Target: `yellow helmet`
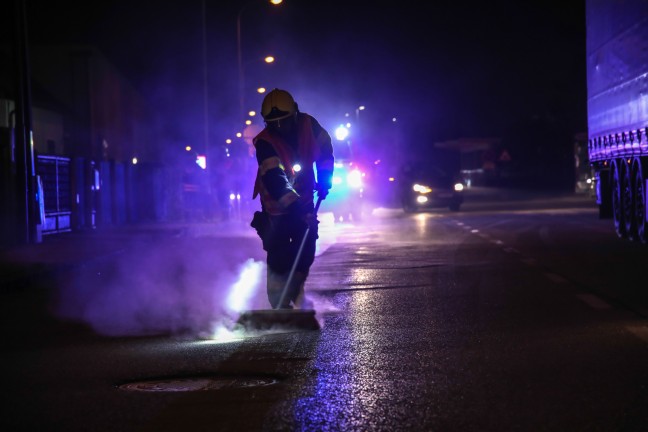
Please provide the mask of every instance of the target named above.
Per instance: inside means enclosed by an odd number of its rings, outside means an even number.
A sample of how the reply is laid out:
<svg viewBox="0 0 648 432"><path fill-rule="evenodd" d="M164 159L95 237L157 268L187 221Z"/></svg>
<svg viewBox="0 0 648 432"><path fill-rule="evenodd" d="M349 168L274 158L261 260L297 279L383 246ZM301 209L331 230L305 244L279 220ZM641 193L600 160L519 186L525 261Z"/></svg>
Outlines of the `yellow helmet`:
<svg viewBox="0 0 648 432"><path fill-rule="evenodd" d="M297 106L292 96L286 91L275 88L265 96L262 105L261 113L265 121L274 121L287 118L295 114L297 110Z"/></svg>

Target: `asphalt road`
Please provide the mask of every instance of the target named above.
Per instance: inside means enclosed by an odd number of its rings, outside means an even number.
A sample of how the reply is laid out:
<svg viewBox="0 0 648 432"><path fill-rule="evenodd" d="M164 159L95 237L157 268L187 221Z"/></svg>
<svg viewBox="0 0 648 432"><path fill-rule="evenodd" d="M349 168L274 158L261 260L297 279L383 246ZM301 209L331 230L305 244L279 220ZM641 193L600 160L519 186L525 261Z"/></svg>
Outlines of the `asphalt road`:
<svg viewBox="0 0 648 432"><path fill-rule="evenodd" d="M380 209L361 224L330 225L323 216L319 252L307 288L322 325L321 331L281 332L252 336L230 331L233 306L262 307L262 294L243 294L243 279L258 287L263 273L257 240L243 231L199 231L148 239L134 244L114 259L59 274L55 280L38 280L40 297L28 306L20 296L6 298L3 323L6 345L1 361L5 394L2 419L5 430L160 430L467 431L591 431L648 431L648 329L644 271L648 248L617 239L610 222L599 220L593 207L583 199L545 198L529 201L467 203L461 213L441 211L407 215L396 209Z"/></svg>

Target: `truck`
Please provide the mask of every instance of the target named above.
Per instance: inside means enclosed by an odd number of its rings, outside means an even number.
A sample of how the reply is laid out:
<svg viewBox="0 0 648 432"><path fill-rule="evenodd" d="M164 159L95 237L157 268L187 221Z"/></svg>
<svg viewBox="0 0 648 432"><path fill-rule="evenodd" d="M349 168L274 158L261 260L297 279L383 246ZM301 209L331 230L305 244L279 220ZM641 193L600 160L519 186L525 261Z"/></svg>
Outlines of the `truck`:
<svg viewBox="0 0 648 432"><path fill-rule="evenodd" d="M620 238L643 243L648 243L648 55L648 0L587 0L585 5L586 23L587 120L588 126L587 151L594 182L596 201L601 219L613 219L615 231Z"/></svg>

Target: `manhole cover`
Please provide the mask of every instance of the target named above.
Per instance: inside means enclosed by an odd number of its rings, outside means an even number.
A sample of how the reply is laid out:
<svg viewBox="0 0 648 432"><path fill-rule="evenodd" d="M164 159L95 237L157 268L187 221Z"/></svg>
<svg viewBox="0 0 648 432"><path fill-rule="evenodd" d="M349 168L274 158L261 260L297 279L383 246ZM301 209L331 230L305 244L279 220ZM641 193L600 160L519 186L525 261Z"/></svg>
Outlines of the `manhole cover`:
<svg viewBox="0 0 648 432"><path fill-rule="evenodd" d="M150 380L123 384L118 387L121 389L130 391L153 392L179 392L208 391L225 389L258 387L276 384L278 380L274 378L232 378L210 377L202 378L184 378L160 380Z"/></svg>

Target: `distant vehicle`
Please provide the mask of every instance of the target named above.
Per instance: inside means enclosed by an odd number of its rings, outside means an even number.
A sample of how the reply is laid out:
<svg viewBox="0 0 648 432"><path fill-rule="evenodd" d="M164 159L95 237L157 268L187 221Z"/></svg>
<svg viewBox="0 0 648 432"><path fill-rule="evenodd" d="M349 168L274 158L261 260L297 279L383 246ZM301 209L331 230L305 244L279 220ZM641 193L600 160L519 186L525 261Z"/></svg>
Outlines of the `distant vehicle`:
<svg viewBox="0 0 648 432"><path fill-rule="evenodd" d="M646 92L648 86L648 63L645 56L648 51L648 0L625 1L613 0L586 0L586 53L588 132L588 156L594 175L596 197L600 218L613 218L615 230L619 237L648 243L647 197L648 169L648 99Z"/></svg>
<svg viewBox="0 0 648 432"><path fill-rule="evenodd" d="M365 181L366 173L360 165L354 158L350 145L346 142L336 142L334 145L334 151L335 161L332 187L325 201L322 205L323 210L332 212L334 217L335 222L359 222L362 218L364 210L365 192Z"/></svg>
<svg viewBox="0 0 648 432"><path fill-rule="evenodd" d="M364 174L361 168L353 162L349 161L341 160L335 162L335 167L333 177L333 184L326 201L326 209L332 212L336 222L350 222L348 221L358 222L362 219L364 208Z"/></svg>
<svg viewBox="0 0 648 432"><path fill-rule="evenodd" d="M464 199L464 193L465 183L456 170L447 170L440 166L433 164L418 163L414 165L409 164L405 166L399 178L400 188L400 196L403 210L408 213L438 208L447 208L452 211L459 211Z"/></svg>

